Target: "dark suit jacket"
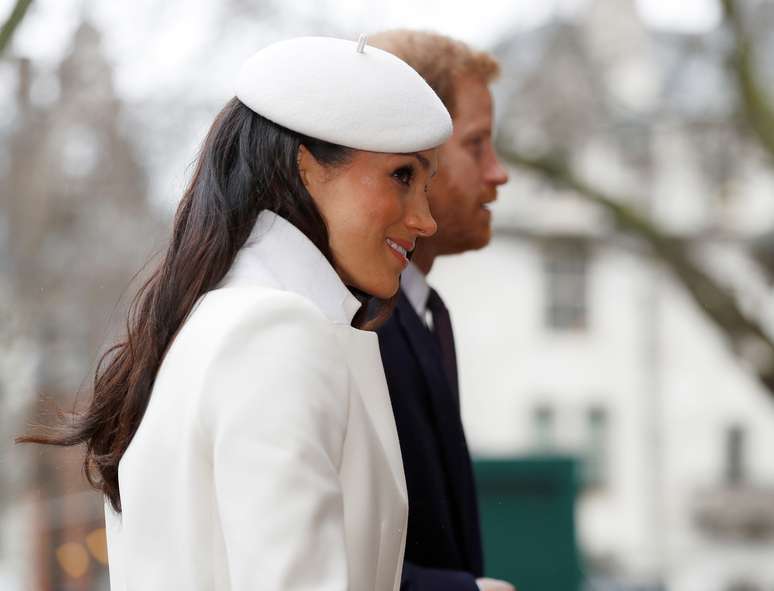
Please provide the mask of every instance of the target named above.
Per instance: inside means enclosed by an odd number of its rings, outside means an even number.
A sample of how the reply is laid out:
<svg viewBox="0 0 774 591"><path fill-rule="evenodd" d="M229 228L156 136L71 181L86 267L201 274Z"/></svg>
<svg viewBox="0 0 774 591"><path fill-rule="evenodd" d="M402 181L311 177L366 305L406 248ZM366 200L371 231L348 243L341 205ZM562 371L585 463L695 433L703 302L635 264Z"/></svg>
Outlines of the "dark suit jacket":
<svg viewBox="0 0 774 591"><path fill-rule="evenodd" d="M476 591L475 577L483 576L482 553L476 493L470 458L461 422L459 404L444 373L439 345L417 314L402 290L394 313L378 332L380 347L401 447L409 500L409 514L406 553L401 587L402 591Z"/></svg>

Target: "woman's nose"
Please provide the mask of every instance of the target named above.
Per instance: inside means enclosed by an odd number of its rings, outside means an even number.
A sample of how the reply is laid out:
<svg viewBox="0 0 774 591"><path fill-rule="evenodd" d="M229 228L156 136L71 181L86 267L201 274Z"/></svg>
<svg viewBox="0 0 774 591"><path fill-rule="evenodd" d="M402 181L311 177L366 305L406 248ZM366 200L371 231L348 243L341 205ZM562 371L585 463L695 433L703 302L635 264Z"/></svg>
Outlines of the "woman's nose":
<svg viewBox="0 0 774 591"><path fill-rule="evenodd" d="M416 198L412 199L407 212L405 223L412 230L420 237L429 237L436 233L437 229L437 224L430 211L429 203L426 194L423 190Z"/></svg>

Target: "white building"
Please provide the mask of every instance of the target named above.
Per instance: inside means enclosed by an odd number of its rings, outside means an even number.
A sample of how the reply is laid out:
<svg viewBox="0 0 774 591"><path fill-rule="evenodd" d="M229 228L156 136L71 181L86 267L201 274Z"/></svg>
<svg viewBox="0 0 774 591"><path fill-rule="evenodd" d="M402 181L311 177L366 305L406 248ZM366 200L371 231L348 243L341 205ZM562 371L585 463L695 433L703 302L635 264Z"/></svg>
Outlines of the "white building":
<svg viewBox="0 0 774 591"><path fill-rule="evenodd" d="M588 573L601 589L668 589L672 591L733 591L774 589L774 399L677 281L663 266L652 262L642 244L614 228L601 209L515 168L494 209L495 237L486 250L438 260L430 276L452 311L457 340L464 421L474 455L507 456L550 450L573 453L584 459L584 484L577 506L579 541ZM766 279L750 255L750 239L774 226L774 176L759 152L732 128L733 87L722 67L723 31L701 36L655 33L639 28L632 2L593 3L587 21L555 23L504 42L498 49L505 71L497 91L500 131L512 145L533 154L564 150L577 172L613 193L633 196L632 204L665 228L695 242L699 258L716 279L733 290L744 309L770 328L774 305ZM608 18L593 17L600 5Z"/></svg>

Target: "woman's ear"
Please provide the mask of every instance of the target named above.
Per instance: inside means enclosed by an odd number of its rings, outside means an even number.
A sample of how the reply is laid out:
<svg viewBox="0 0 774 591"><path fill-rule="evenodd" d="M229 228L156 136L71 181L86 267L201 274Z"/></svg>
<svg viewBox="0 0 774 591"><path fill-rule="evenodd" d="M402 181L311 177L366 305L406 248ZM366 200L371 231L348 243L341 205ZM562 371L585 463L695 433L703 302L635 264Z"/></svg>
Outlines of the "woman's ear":
<svg viewBox="0 0 774 591"><path fill-rule="evenodd" d="M297 165L300 177L308 192L313 196L317 193L319 188L322 177L322 167L307 148L300 144L297 155Z"/></svg>

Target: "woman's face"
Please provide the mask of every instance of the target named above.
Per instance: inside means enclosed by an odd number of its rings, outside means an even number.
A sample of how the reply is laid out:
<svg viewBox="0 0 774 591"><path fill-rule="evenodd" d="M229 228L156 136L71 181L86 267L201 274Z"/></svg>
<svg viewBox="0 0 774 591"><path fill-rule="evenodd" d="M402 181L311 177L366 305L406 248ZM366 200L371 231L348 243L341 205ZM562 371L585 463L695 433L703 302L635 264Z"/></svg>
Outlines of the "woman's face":
<svg viewBox="0 0 774 591"><path fill-rule="evenodd" d="M436 224L430 213L427 198L428 185L437 168L437 149L407 154L389 154L356 150L349 163L334 168L322 166L303 145L299 152L299 169L305 185L315 202L327 225L330 244L339 275L346 284L383 299L393 296L399 288L399 276L408 264L407 254L413 250L417 237L428 237L436 232Z"/></svg>

